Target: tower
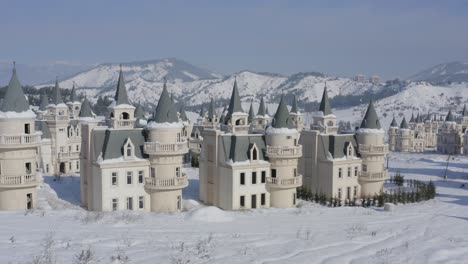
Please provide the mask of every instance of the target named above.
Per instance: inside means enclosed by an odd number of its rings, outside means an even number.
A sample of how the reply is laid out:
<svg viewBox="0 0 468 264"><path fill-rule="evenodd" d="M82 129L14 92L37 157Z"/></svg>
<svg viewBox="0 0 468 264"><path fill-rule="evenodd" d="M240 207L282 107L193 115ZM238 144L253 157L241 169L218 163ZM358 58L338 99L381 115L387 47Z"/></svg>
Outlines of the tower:
<svg viewBox="0 0 468 264"><path fill-rule="evenodd" d="M293 128L297 129L298 131L302 131L304 127L304 121L303 117L298 108L296 96L294 94L293 98L292 107L289 115L290 117L290 127Z"/></svg>
<svg viewBox="0 0 468 264"><path fill-rule="evenodd" d="M114 97L114 102L108 107L110 111L110 116L107 121L109 126L115 129L126 129L135 127L135 107L130 103L128 98L123 74L122 70L122 66L120 66L120 69L118 81L116 93Z"/></svg>
<svg viewBox="0 0 468 264"><path fill-rule="evenodd" d="M282 95L278 108L271 125L267 128L265 137L267 148L266 152L271 164L271 173L267 180L267 189L270 193L270 204L272 207L287 208L296 206L296 189L302 185L302 176L297 173L298 160L302 155L302 146L298 144L299 136L299 132L294 128L289 128L291 124L289 112L284 101L284 97Z"/></svg>
<svg viewBox="0 0 468 264"><path fill-rule="evenodd" d="M259 107L256 115L253 120L252 125L252 129L254 133L263 133L268 124L271 122L271 118L267 112L267 108L265 104L263 96L261 98Z"/></svg>
<svg viewBox="0 0 468 264"><path fill-rule="evenodd" d="M221 126L221 130L235 134L248 134L249 130L248 118L248 114L246 114L242 108L236 80L235 81L233 87L227 115L226 116L225 123Z"/></svg>
<svg viewBox="0 0 468 264"><path fill-rule="evenodd" d="M317 130L325 134L337 134L338 128L336 120L336 116L331 112L331 106L328 95L326 83L324 89L318 112L313 116L313 123L311 126L311 130Z"/></svg>
<svg viewBox="0 0 468 264"><path fill-rule="evenodd" d="M411 131L406 121L405 116L402 121L398 130L396 146L396 150L399 151L404 152L408 152L410 148L411 142Z"/></svg>
<svg viewBox="0 0 468 264"><path fill-rule="evenodd" d="M81 103L76 93L76 90L74 82L72 88L70 97L66 104L69 108L70 113L70 117L73 119L77 119L79 116L81 108Z"/></svg>
<svg viewBox="0 0 468 264"><path fill-rule="evenodd" d="M388 137L389 147L390 151L395 151L396 147L396 140L397 136L398 124L397 125L394 115L393 118L389 128L388 135L389 139Z"/></svg>
<svg viewBox="0 0 468 264"><path fill-rule="evenodd" d="M145 153L149 155L150 167L150 177L145 180L145 188L150 195L151 205L151 211L161 211L165 212L182 210L182 189L188 186L188 182L187 177L182 170L183 160L184 155L188 153L188 143L183 134L184 125L179 120L176 108L173 102L170 98L165 82L158 104L154 112L152 121L147 126L148 138L144 146Z"/></svg>
<svg viewBox="0 0 468 264"><path fill-rule="evenodd" d="M19 210L32 209L36 207L37 201L36 188L40 181L37 174L38 154L38 149L41 143L41 133L35 131L34 123L36 116L33 111L29 109L29 105L18 79L15 66L14 65L12 76L6 91L3 102L0 108L0 210Z"/></svg>
<svg viewBox="0 0 468 264"><path fill-rule="evenodd" d="M384 166L386 156L388 151L388 145L384 143L384 132L381 127L378 116L374 107L373 101L371 100L368 107L359 129L356 132L357 139L362 161L362 170L358 178L361 188L361 196L373 196L383 191L383 183L387 176Z"/></svg>
<svg viewBox="0 0 468 264"><path fill-rule="evenodd" d="M204 127L209 128L215 128L218 126L219 122L219 118L216 113L215 110L215 104L213 98L211 98L211 99L208 110L208 115L206 119L204 121Z"/></svg>

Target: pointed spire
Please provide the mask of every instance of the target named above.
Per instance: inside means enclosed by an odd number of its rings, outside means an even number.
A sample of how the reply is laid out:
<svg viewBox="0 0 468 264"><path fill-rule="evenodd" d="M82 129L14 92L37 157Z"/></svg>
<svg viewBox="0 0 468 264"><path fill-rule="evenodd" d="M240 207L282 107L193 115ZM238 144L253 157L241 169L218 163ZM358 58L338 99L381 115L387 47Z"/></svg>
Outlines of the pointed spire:
<svg viewBox="0 0 468 264"><path fill-rule="evenodd" d="M465 116L463 117L468 116L468 110L466 108L466 104L464 104L463 111L462 112L462 116Z"/></svg>
<svg viewBox="0 0 468 264"><path fill-rule="evenodd" d="M252 122L254 118L254 116L253 103L251 102L248 115L248 122L249 124L252 123Z"/></svg>
<svg viewBox="0 0 468 264"><path fill-rule="evenodd" d="M371 99L364 117L361 124L360 128L375 129L381 129L381 127L378 116L375 109L373 102L373 100Z"/></svg>
<svg viewBox="0 0 468 264"><path fill-rule="evenodd" d="M188 121L188 118L184 109L184 105L182 104L181 104L179 112L179 116L182 121Z"/></svg>
<svg viewBox="0 0 468 264"><path fill-rule="evenodd" d="M44 90L41 94L40 100L41 99L39 107L39 110L43 111L47 110L47 106L49 105L49 100L47 95Z"/></svg>
<svg viewBox="0 0 468 264"><path fill-rule="evenodd" d="M17 63L13 62L12 76L4 96L3 101L1 108L1 112L7 112L12 111L20 113L29 110L29 103L26 98L20 83L17 76L16 69L16 64Z"/></svg>
<svg viewBox="0 0 468 264"><path fill-rule="evenodd" d="M414 123L415 122L414 113L412 113L411 118L409 122L412 123Z"/></svg>
<svg viewBox="0 0 468 264"><path fill-rule="evenodd" d="M400 128L403 129L408 129L408 125L404 116L403 119L400 125Z"/></svg>
<svg viewBox="0 0 468 264"><path fill-rule="evenodd" d="M73 84L70 97L70 102L78 102L79 100L76 94L75 83L74 81Z"/></svg>
<svg viewBox="0 0 468 264"><path fill-rule="evenodd" d="M163 90L154 113L153 114L153 121L157 123L176 123L180 120L178 120L177 112L173 103L167 90L166 84L166 80L164 83Z"/></svg>
<svg viewBox="0 0 468 264"><path fill-rule="evenodd" d="M265 105L263 96L262 95L261 99L257 114L257 116L263 116L267 115L266 108L265 110Z"/></svg>
<svg viewBox="0 0 468 264"><path fill-rule="evenodd" d="M244 112L244 110L242 108L239 94L237 84L237 80L235 79L234 83L231 97L227 115L227 119L229 120L233 113L238 112Z"/></svg>
<svg viewBox="0 0 468 264"><path fill-rule="evenodd" d="M215 110L214 101L212 97L211 99L208 110L208 118L213 119L215 116Z"/></svg>
<svg viewBox="0 0 468 264"><path fill-rule="evenodd" d="M58 79L58 77L57 77L55 82L55 86L53 91L52 94L52 103L56 105L64 103L62 98L60 89Z"/></svg>
<svg viewBox="0 0 468 264"><path fill-rule="evenodd" d="M284 96L282 95L275 115L273 120L272 125L275 128L288 128L289 118L289 112L287 108L286 104L284 101Z"/></svg>
<svg viewBox="0 0 468 264"><path fill-rule="evenodd" d="M205 112L203 104L202 103L200 112L199 116L203 118L205 117Z"/></svg>
<svg viewBox="0 0 468 264"><path fill-rule="evenodd" d="M325 116L332 114L331 107L331 103L330 105L327 89L326 83L325 81L325 85L321 101L319 109L323 114Z"/></svg>
<svg viewBox="0 0 468 264"><path fill-rule="evenodd" d="M297 100L295 95L293 95L293 100L292 104L291 113L294 113L299 114L297 103Z"/></svg>
<svg viewBox="0 0 468 264"><path fill-rule="evenodd" d="M92 110L92 108L91 104L87 98L86 96L84 100L82 103L81 109L79 115L80 118L89 117L93 117L95 116Z"/></svg>
<svg viewBox="0 0 468 264"><path fill-rule="evenodd" d="M120 69L117 87L116 93L114 98L115 100L115 104L117 105L126 104L130 105L129 99L128 98L126 89L125 84L122 68L122 64L120 64Z"/></svg>
<svg viewBox="0 0 468 264"><path fill-rule="evenodd" d="M390 127L398 127L397 123L394 116L393 117L393 118L391 122Z"/></svg>
<svg viewBox="0 0 468 264"><path fill-rule="evenodd" d="M146 119L145 112L144 108L143 107L139 102L136 106L135 113L135 118L138 119Z"/></svg>
<svg viewBox="0 0 468 264"><path fill-rule="evenodd" d="M450 109L445 119L446 122L454 122L455 120L451 111Z"/></svg>

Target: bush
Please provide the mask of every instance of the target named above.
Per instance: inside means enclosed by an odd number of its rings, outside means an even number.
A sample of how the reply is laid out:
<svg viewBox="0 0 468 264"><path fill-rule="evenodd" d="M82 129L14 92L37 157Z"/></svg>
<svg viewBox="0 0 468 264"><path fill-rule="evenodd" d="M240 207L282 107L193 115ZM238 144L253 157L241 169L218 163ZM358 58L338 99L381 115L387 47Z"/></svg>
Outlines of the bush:
<svg viewBox="0 0 468 264"><path fill-rule="evenodd" d="M403 186L404 180L404 176L399 173L401 172L397 172L397 174L395 175L393 180L394 184L400 187Z"/></svg>

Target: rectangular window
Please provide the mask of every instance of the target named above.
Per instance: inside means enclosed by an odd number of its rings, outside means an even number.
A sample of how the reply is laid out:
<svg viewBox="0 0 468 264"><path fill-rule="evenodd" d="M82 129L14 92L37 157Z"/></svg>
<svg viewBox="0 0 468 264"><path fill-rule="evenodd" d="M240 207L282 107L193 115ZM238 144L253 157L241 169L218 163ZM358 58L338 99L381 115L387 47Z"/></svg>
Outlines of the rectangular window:
<svg viewBox="0 0 468 264"><path fill-rule="evenodd" d="M118 183L118 181L117 172L112 172L112 179L111 177L112 181L112 185L117 185Z"/></svg>
<svg viewBox="0 0 468 264"><path fill-rule="evenodd" d="M176 177L180 177L180 167L176 167L175 169Z"/></svg>
<svg viewBox="0 0 468 264"><path fill-rule="evenodd" d="M261 195L261 204L263 207L266 203L266 195L267 194L263 193Z"/></svg>
<svg viewBox="0 0 468 264"><path fill-rule="evenodd" d="M240 196L240 207L245 207L245 196Z"/></svg>
<svg viewBox="0 0 468 264"><path fill-rule="evenodd" d="M296 205L296 193L293 193L293 205Z"/></svg>
<svg viewBox="0 0 468 264"><path fill-rule="evenodd" d="M144 196L139 196L139 209L143 209L144 207Z"/></svg>
<svg viewBox="0 0 468 264"><path fill-rule="evenodd" d="M354 191L353 196L356 197L357 195L357 186L354 186Z"/></svg>
<svg viewBox="0 0 468 264"><path fill-rule="evenodd" d="M354 169L354 176L356 176L357 178L358 174L358 168L357 165Z"/></svg>
<svg viewBox="0 0 468 264"><path fill-rule="evenodd" d="M340 199L341 201L342 195L342 189L340 188L338 188L338 199Z"/></svg>
<svg viewBox="0 0 468 264"><path fill-rule="evenodd" d="M133 197L127 197L127 210L133 210Z"/></svg>
<svg viewBox="0 0 468 264"><path fill-rule="evenodd" d="M338 178L342 178L342 168L339 168L338 171Z"/></svg>
<svg viewBox="0 0 468 264"><path fill-rule="evenodd" d="M76 145L76 151L79 152L79 145Z"/></svg>
<svg viewBox="0 0 468 264"><path fill-rule="evenodd" d="M63 153L64 151L64 147L60 147L60 152Z"/></svg>
<svg viewBox="0 0 468 264"><path fill-rule="evenodd" d="M130 171L128 171L127 174L127 184L132 184L132 178L133 174L132 176L133 173Z"/></svg>
<svg viewBox="0 0 468 264"><path fill-rule="evenodd" d="M363 172L367 172L367 165L363 164L362 166L362 170Z"/></svg>
<svg viewBox="0 0 468 264"><path fill-rule="evenodd" d="M257 173L256 172L252 172L252 184L256 184L257 182Z"/></svg>
<svg viewBox="0 0 468 264"><path fill-rule="evenodd" d="M76 161L76 169L79 170L80 168L79 161Z"/></svg>
<svg viewBox="0 0 468 264"><path fill-rule="evenodd" d="M276 169L271 169L271 176L272 178L276 178Z"/></svg>
<svg viewBox="0 0 468 264"><path fill-rule="evenodd" d="M347 187L347 190L346 197L349 201L351 197L351 187Z"/></svg>
<svg viewBox="0 0 468 264"><path fill-rule="evenodd" d="M71 172L72 168L72 162L69 162L69 169Z"/></svg>
<svg viewBox="0 0 468 264"><path fill-rule="evenodd" d="M138 181L139 183L143 183L144 179L144 173L141 169L138 173Z"/></svg>
<svg viewBox="0 0 468 264"><path fill-rule="evenodd" d="M178 196L177 197L177 209L180 210L182 209L182 199L180 195Z"/></svg>
<svg viewBox="0 0 468 264"><path fill-rule="evenodd" d="M156 172L154 167L151 167L150 171L151 175L151 178L155 178L156 174L155 176Z"/></svg>
<svg viewBox="0 0 468 264"><path fill-rule="evenodd" d="M118 199L114 198L113 200L112 198L112 210L114 211L118 210Z"/></svg>
<svg viewBox="0 0 468 264"><path fill-rule="evenodd" d="M72 146L69 146L69 152L72 152Z"/></svg>
<svg viewBox="0 0 468 264"><path fill-rule="evenodd" d="M266 181L266 171L262 171L261 174L261 183L265 183Z"/></svg>
<svg viewBox="0 0 468 264"><path fill-rule="evenodd" d="M351 167L348 167L347 170L347 176L350 177L351 177Z"/></svg>
<svg viewBox="0 0 468 264"><path fill-rule="evenodd" d="M293 173L294 177L298 176L297 175L297 170L295 167Z"/></svg>
<svg viewBox="0 0 468 264"><path fill-rule="evenodd" d="M241 185L245 185L245 173L240 173L240 183Z"/></svg>

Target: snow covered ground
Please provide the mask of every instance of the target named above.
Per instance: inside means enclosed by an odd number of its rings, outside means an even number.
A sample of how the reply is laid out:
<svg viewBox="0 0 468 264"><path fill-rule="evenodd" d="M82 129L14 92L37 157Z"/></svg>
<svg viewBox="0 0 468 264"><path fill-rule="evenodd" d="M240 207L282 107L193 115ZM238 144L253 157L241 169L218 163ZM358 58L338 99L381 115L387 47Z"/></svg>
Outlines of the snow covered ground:
<svg viewBox="0 0 468 264"><path fill-rule="evenodd" d="M438 194L436 199L417 204L397 205L394 212L385 212L380 208L361 208L355 207L329 208L302 201L298 209L271 209L236 212L226 212L213 207L206 207L198 203L198 170L187 168L191 184L184 191L185 204L190 210L172 214L131 212L104 213L88 212L79 207L79 177L65 178L58 182L51 177L46 177L39 190L40 208L31 212L0 212L0 263L32 263L39 256L51 256L59 263L75 263L76 256L84 249L91 248L100 263L121 263L128 258L128 263L468 263L468 157L457 156L450 160L447 181L443 180L447 156L435 154L410 154L392 153L389 164L392 174L399 170L406 177L435 182Z"/></svg>

